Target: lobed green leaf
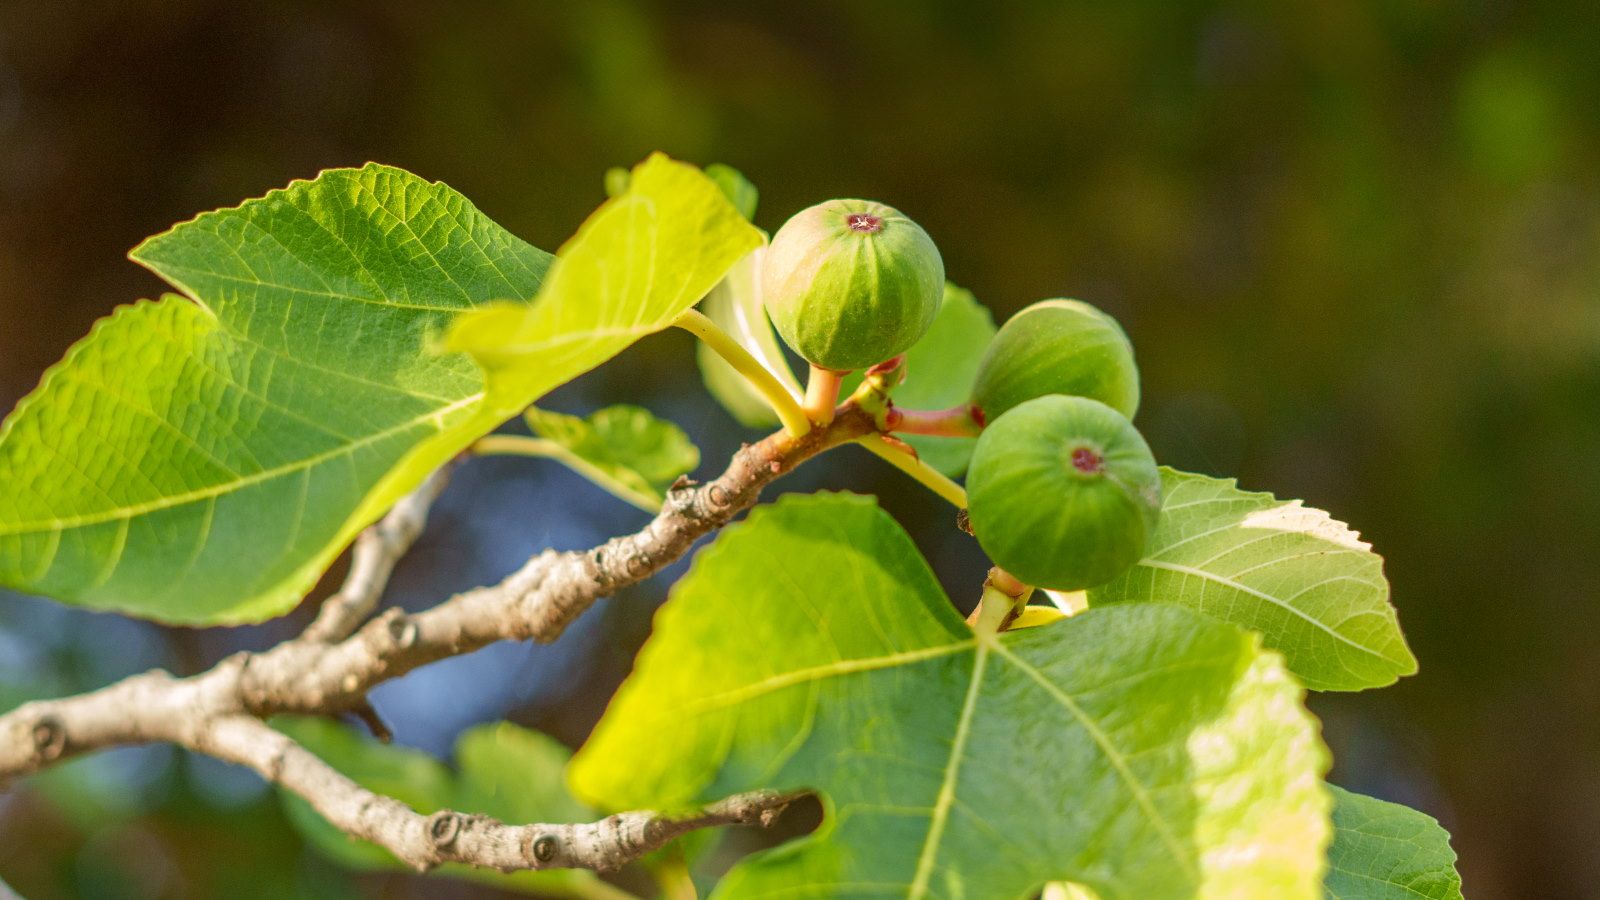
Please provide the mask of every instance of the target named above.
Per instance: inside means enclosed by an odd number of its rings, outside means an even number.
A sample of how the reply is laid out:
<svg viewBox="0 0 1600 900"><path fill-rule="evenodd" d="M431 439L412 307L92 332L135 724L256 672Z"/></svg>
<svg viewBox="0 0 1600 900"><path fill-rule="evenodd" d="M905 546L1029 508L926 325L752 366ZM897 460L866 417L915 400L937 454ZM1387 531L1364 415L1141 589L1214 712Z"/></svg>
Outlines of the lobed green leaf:
<svg viewBox="0 0 1600 900"><path fill-rule="evenodd" d="M504 232L450 188L385 166L330 171L230 209L205 214L142 243L131 256L187 294L121 308L70 351L0 429L0 584L81 605L190 624L254 621L282 613L296 603L351 538L427 473L496 423L485 411L483 378L469 358L424 353L425 337L457 312L497 298L532 298L552 257Z"/></svg>
<svg viewBox="0 0 1600 900"><path fill-rule="evenodd" d="M1379 557L1349 526L1297 501L1281 501L1269 494L1241 491L1234 482L1162 468L1163 510L1143 559L1122 577L1087 592L1091 607L1126 602L1174 603L1261 633L1265 645L1282 653L1292 671L1313 690L1356 690L1387 685L1418 668L1401 632Z"/></svg>
<svg viewBox="0 0 1600 900"><path fill-rule="evenodd" d="M634 672L569 771L577 794L607 808L684 807L753 788L814 789L822 796L827 817L818 832L738 864L718 889L724 897L858 895L1025 897L1054 879L1088 884L1104 898L1314 896L1319 892L1330 805L1319 780L1327 759L1299 687L1255 636L1176 607L1147 605L1097 610L1025 630L979 639L961 620L906 534L869 499L845 495L788 496L729 529L701 555L661 612Z"/></svg>
<svg viewBox="0 0 1600 900"><path fill-rule="evenodd" d="M382 165L331 171L231 209L206 214L143 243L131 255L186 293L121 309L70 351L0 429L0 584L69 602L185 624L235 623L269 618L292 608L354 536L440 464L547 391L608 359L645 334L665 327L761 238L695 168L656 155L636 169L627 193L603 206L564 249L550 279L551 256L507 234L449 188ZM429 352L428 339L464 311L451 345L475 351L491 368L491 379L466 355Z"/></svg>
<svg viewBox="0 0 1600 900"><path fill-rule="evenodd" d="M1326 896L1332 900L1462 900L1461 879L1455 868L1456 856L1449 843L1449 835L1434 818L1410 808L1330 786L1335 802L1333 812L1334 838L1328 852L1328 870L1325 882Z"/></svg>

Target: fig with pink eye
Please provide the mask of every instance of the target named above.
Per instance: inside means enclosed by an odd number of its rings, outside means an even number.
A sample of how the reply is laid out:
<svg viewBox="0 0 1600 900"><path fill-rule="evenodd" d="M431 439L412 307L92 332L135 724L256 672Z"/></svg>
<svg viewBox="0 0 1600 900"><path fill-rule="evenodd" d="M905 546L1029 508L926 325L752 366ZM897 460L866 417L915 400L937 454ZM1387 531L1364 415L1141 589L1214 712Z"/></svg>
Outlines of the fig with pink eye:
<svg viewBox="0 0 1600 900"><path fill-rule="evenodd" d="M830 200L797 213L775 234L765 256L762 278L764 302L777 330L787 344L814 366L836 371L860 370L905 352L927 332L938 311L944 292L944 268L938 249L922 227L889 206L865 200Z"/></svg>
<svg viewBox="0 0 1600 900"><path fill-rule="evenodd" d="M1140 560L1160 509L1160 474L1146 442L1125 416L1101 402L1087 398L1051 395L1029 400L1010 409L987 426L975 446L967 478L970 523L977 540L997 565L1028 584L1056 590L1078 590L1108 582Z"/></svg>

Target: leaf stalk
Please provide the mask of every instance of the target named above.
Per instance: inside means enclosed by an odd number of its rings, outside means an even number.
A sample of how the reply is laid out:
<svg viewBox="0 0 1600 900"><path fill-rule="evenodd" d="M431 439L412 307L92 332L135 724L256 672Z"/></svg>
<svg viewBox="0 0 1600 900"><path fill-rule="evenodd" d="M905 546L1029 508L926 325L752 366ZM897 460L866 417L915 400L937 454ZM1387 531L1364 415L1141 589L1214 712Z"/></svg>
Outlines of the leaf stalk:
<svg viewBox="0 0 1600 900"><path fill-rule="evenodd" d="M811 420L799 402L784 384L746 349L697 309L690 309L679 315L673 324L695 336L745 378L773 410L788 433L796 438L812 430Z"/></svg>
<svg viewBox="0 0 1600 900"><path fill-rule="evenodd" d="M555 441L519 435L491 434L480 439L472 445L471 452L476 455L512 455L551 459L559 462L576 471L609 493L642 510L654 514L660 511L663 501L660 496L643 492L615 478L609 473Z"/></svg>

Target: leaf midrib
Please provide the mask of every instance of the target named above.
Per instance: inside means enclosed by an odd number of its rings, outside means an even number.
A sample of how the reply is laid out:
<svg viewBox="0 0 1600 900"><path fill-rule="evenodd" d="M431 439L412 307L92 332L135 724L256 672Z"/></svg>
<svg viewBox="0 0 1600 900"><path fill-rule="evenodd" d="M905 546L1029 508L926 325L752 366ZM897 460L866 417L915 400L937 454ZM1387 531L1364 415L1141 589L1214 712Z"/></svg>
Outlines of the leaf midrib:
<svg viewBox="0 0 1600 900"><path fill-rule="evenodd" d="M1254 596L1287 611L1340 641L1365 653L1389 663L1401 662L1377 650L1357 642L1291 604L1272 595L1216 573L1189 566L1147 558L1136 564L1144 567L1171 571L1179 574L1190 575ZM1320 587L1324 583L1319 583L1310 587Z"/></svg>
<svg viewBox="0 0 1600 900"><path fill-rule="evenodd" d="M973 648L977 643L976 638L955 643L879 656L844 660L779 674L720 694L707 697L689 707L687 711L692 714L712 711L741 703L781 689L837 676L871 671L953 655Z"/></svg>
<svg viewBox="0 0 1600 900"><path fill-rule="evenodd" d="M1150 822L1155 826L1168 850L1187 874L1198 882L1199 874L1194 861L1184 850L1166 819L1161 816L1145 786L1134 774L1126 758L1099 726L1066 692L1053 683L1041 672L997 641L995 651L1041 687L1082 726L1116 771Z"/></svg>
<svg viewBox="0 0 1600 900"><path fill-rule="evenodd" d="M999 643L991 637L977 642L973 672L958 720L940 789L936 797L925 840L919 855L917 868L907 896L913 900L919 900L927 894L939 845L948 820L949 811L954 802L961 764L970 735L972 719L976 710L991 646Z"/></svg>
<svg viewBox="0 0 1600 900"><path fill-rule="evenodd" d="M1200 878L1194 860L1185 852L1170 825L1155 806L1145 785L1137 778L1123 755L1099 726L1073 699L1031 665L1008 649L1001 640L985 641L975 637L956 643L881 656L841 661L785 673L704 699L685 710L692 715L732 706L785 688L811 683L836 676L867 672L956 654L975 648L974 670L958 719L950 757L945 766L944 775L930 818L929 831L919 858L917 874L909 889L911 898L926 896L934 857L949 810L956 800L956 782L970 727L981 693L979 689L991 650L1018 668L1023 674L1043 687L1086 731L1129 790L1145 816L1157 830L1170 854L1192 879Z"/></svg>
<svg viewBox="0 0 1600 900"><path fill-rule="evenodd" d="M101 512L59 519L26 522L0 527L0 537L53 532L89 526L141 515L216 497L285 475L308 470L329 460L346 455L361 447L383 440L431 419L435 419L476 403L485 397L482 391L445 406L441 407L335 448L303 459L197 490L165 496L145 503L123 506Z"/></svg>

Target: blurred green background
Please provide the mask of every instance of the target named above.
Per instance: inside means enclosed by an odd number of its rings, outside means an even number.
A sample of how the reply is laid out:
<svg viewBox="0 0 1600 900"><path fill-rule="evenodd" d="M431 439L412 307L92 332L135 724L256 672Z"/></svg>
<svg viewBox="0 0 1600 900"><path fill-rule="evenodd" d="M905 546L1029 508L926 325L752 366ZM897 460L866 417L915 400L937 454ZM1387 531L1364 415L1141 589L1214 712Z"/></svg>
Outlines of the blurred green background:
<svg viewBox="0 0 1600 900"><path fill-rule="evenodd" d="M941 245L950 275L1003 316L1042 296L1078 295L1118 315L1133 337L1146 380L1140 423L1163 461L1305 500L1353 523L1381 550L1422 674L1383 692L1315 697L1342 784L1427 809L1453 830L1471 897L1595 897L1600 878L1600 216L1600 25L1592 4L1452 2L938 3L218 3L199 0L10 0L0 5L0 409L8 410L100 315L161 287L122 255L146 234L325 168L379 159L452 184L513 232L553 250L602 197L601 173L659 148L689 161L732 163L762 188L761 226L828 196L881 198L918 219ZM104 754L0 796L0 877L28 897L485 896L485 888L384 875L350 876L307 851L254 777L162 748ZM461 727L506 716L579 742L624 672L668 579L597 606L568 640L551 648L504 646L415 673L376 696L403 742L443 753ZM582 546L640 523L638 515L565 474L529 461L480 461L463 472L390 596L412 607L503 575L539 546ZM25 696L85 689L156 664L190 672L234 649L272 644L298 622L207 632L172 631L0 594L0 709ZM549 401L572 412L627 398L678 420L702 443L708 471L748 437L700 391L686 336L660 335ZM803 470L785 489L837 486L874 492L916 532L952 590L969 593L983 562L935 500L852 451Z"/></svg>

